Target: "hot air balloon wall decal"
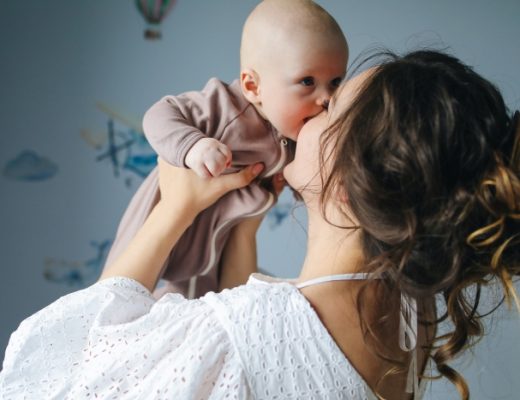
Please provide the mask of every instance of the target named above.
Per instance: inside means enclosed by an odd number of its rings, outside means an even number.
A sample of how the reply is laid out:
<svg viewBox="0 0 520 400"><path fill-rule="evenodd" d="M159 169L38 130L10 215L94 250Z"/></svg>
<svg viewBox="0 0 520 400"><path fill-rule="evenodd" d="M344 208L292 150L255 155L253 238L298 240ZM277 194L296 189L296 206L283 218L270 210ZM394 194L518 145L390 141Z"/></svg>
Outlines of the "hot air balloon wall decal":
<svg viewBox="0 0 520 400"><path fill-rule="evenodd" d="M149 40L156 40L161 38L162 34L161 35L160 25L163 20L176 3L176 0L136 0L135 2L138 10L148 24L144 32L144 37Z"/></svg>

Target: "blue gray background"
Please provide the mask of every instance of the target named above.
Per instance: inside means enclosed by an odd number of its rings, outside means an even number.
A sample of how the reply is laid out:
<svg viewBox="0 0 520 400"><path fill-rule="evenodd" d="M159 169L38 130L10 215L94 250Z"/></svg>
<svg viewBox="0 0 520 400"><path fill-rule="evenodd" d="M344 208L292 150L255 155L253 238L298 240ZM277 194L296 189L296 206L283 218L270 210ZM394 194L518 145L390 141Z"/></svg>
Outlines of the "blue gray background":
<svg viewBox="0 0 520 400"><path fill-rule="evenodd" d="M244 20L257 1L251 0L180 0L162 24L163 40L152 42L143 39L144 21L131 1L35 0L0 0L0 169L1 208L0 353L1 359L10 334L25 317L79 286L45 280L43 274L46 267L60 271L79 271L85 285L94 278L88 275L96 264L97 248L90 243L112 239L121 214L141 178L127 169L116 176L108 159L97 161L105 145L108 116L97 105L100 101L125 118L116 121L116 129L128 134L131 126L138 124L144 111L161 96L201 88L210 76L230 81L238 75L240 31ZM518 47L520 2L515 0L408 0L322 1L317 1L333 14L342 27L349 41L352 59L366 49L382 44L399 52L429 45L449 49L499 86L511 108L520 108L520 52ZM518 377L520 354L518 312L503 309L492 317L489 333L476 349L456 362L469 382L473 399L517 399L520 388ZM282 211L291 213L279 226L271 216L262 227L259 236L260 265L269 272L284 277L296 276L305 245L305 214L302 209L291 205L291 195L284 193ZM458 399L451 385L435 382L428 391L428 399ZM90 144L81 136L81 132L90 134ZM92 147L96 137L100 140L100 148Z"/></svg>

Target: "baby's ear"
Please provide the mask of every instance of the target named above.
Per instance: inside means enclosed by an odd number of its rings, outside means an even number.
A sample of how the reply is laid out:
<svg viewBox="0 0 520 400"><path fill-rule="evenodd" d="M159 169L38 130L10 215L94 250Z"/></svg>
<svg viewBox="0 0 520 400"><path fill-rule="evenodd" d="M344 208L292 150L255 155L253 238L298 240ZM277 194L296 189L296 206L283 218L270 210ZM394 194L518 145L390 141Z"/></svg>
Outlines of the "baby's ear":
<svg viewBox="0 0 520 400"><path fill-rule="evenodd" d="M247 68L241 70L240 75L240 83L242 92L247 100L251 103L256 104L260 104L260 100L259 79L258 74L254 70Z"/></svg>

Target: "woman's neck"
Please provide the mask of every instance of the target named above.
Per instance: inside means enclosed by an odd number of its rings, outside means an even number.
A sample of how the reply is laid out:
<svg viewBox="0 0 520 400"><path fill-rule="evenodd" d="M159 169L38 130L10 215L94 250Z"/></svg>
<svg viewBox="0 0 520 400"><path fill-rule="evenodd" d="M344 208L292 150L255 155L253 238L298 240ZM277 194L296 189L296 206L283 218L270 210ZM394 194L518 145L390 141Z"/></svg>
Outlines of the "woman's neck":
<svg viewBox="0 0 520 400"><path fill-rule="evenodd" d="M308 211L308 228L307 251L298 281L302 281L326 275L353 273L358 272L363 272L362 267L363 258L359 238L359 230L336 227L324 219L320 212L309 208ZM343 223L339 226L351 226L353 223Z"/></svg>

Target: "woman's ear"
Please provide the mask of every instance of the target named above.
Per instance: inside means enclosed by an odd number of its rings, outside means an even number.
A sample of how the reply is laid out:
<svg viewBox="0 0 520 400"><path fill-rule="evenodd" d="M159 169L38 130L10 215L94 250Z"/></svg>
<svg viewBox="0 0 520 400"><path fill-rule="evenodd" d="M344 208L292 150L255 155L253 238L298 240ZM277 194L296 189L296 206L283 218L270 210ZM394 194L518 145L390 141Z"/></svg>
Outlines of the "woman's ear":
<svg viewBox="0 0 520 400"><path fill-rule="evenodd" d="M241 69L240 76L240 83L242 92L244 96L250 103L255 104L261 104L260 97L259 78L257 72L249 68Z"/></svg>

